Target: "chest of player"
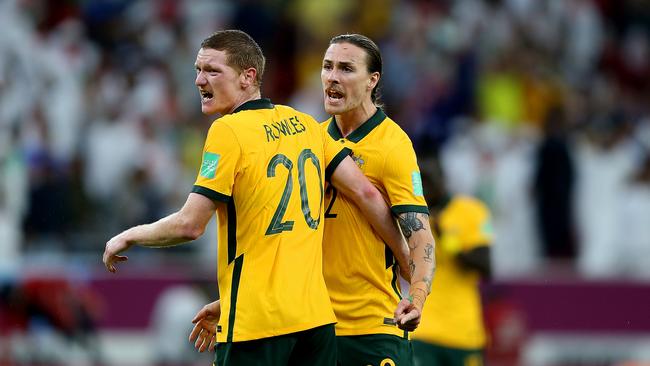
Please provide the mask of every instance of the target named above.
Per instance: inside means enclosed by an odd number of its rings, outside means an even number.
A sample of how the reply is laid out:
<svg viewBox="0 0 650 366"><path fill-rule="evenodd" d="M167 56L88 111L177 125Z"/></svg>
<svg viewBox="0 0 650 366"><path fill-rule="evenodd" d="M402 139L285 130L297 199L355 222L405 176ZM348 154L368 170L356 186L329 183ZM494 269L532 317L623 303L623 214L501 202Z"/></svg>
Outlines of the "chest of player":
<svg viewBox="0 0 650 366"><path fill-rule="evenodd" d="M381 185L385 158L385 150L378 146L361 141L360 143L356 143L346 140L345 139L344 145L352 150L352 154L351 157L359 168L372 183L376 185Z"/></svg>

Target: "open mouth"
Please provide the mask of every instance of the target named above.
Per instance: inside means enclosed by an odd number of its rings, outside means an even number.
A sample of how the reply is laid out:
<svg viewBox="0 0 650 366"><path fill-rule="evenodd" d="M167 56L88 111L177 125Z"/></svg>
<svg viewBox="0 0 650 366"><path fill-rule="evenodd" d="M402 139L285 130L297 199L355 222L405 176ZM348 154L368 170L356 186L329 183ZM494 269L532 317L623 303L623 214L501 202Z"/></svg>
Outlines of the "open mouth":
<svg viewBox="0 0 650 366"><path fill-rule="evenodd" d="M326 92L327 97L331 100L338 100L342 99L344 95L340 92L332 89L327 89Z"/></svg>
<svg viewBox="0 0 650 366"><path fill-rule="evenodd" d="M203 91L200 91L201 97L203 102L204 101L208 101L212 99L213 98L213 94L211 92L205 91L201 90Z"/></svg>

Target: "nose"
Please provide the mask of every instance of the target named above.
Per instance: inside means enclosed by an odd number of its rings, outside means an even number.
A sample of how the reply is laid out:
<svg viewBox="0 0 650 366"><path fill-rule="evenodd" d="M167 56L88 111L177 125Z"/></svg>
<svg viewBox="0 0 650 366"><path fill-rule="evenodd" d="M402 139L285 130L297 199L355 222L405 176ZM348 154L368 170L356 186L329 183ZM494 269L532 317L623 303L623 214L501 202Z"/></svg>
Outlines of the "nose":
<svg viewBox="0 0 650 366"><path fill-rule="evenodd" d="M195 85L200 86L205 85L207 81L204 75L203 76L203 72L198 72L196 76L195 83Z"/></svg>
<svg viewBox="0 0 650 366"><path fill-rule="evenodd" d="M329 83L338 83L338 73L335 69L331 69L329 70L323 69L323 74L325 81L327 81Z"/></svg>

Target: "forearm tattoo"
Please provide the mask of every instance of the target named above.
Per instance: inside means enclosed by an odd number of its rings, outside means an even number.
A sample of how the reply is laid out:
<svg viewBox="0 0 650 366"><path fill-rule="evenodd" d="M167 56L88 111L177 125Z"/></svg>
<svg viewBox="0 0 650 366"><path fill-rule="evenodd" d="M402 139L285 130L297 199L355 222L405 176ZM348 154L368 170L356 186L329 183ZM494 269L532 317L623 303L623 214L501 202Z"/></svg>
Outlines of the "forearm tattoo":
<svg viewBox="0 0 650 366"><path fill-rule="evenodd" d="M429 244L426 244L424 249L425 255L423 258L426 262L430 263L433 261L433 257L434 247L432 244L428 243Z"/></svg>
<svg viewBox="0 0 650 366"><path fill-rule="evenodd" d="M427 287L429 292L431 291L432 282L433 276L431 275L427 275L429 276L425 276L423 280L425 283Z"/></svg>
<svg viewBox="0 0 650 366"><path fill-rule="evenodd" d="M407 240L411 237L414 232L424 229L424 226L422 222L417 216L417 212L408 212L399 216L399 224L402 231L404 235Z"/></svg>

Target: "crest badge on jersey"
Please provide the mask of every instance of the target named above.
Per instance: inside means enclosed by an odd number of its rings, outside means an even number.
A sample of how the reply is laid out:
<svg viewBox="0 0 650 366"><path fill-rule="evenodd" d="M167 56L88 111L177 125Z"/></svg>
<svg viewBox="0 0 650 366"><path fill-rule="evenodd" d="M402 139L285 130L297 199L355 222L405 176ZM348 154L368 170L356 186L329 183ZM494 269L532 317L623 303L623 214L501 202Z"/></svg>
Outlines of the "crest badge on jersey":
<svg viewBox="0 0 650 366"><path fill-rule="evenodd" d="M211 179L215 177L216 171L220 157L220 155L218 154L208 152L204 152L202 165L200 171L200 176L206 178Z"/></svg>
<svg viewBox="0 0 650 366"><path fill-rule="evenodd" d="M360 169L363 169L363 165L365 164L365 161L361 155L358 155L358 156L353 153L352 153L351 157Z"/></svg>

